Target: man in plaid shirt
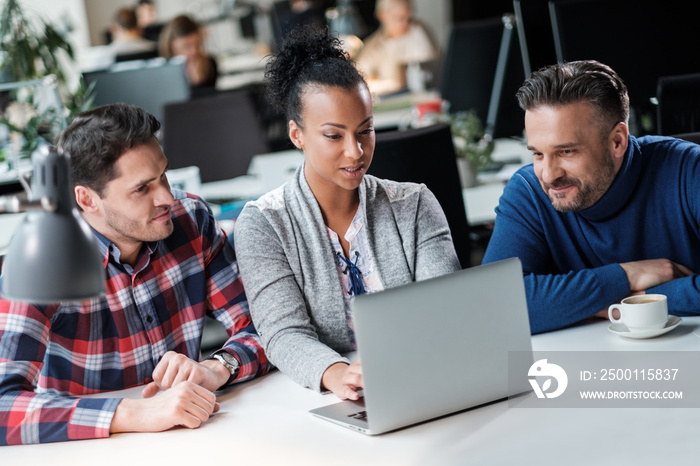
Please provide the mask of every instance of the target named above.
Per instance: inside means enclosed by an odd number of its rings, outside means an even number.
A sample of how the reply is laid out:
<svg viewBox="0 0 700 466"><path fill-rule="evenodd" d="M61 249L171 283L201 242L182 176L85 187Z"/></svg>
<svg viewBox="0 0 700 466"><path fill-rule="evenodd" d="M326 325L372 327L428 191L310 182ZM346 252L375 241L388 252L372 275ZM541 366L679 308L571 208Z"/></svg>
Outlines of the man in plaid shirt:
<svg viewBox="0 0 700 466"><path fill-rule="evenodd" d="M83 216L95 233L104 262L107 295L81 302L40 305L0 300L0 444L39 443L110 436L111 432L150 432L166 430L175 426L198 427L219 409L214 390L267 373L270 367L252 323L233 250L205 202L195 196L170 188L166 175L168 162L154 136L160 125L153 116L134 106L118 104L101 107L77 116L59 139L59 148L70 154L75 196ZM230 338L212 358L201 361L200 343L206 314L220 321ZM132 387L146 383L140 399L82 397L86 395Z"/></svg>

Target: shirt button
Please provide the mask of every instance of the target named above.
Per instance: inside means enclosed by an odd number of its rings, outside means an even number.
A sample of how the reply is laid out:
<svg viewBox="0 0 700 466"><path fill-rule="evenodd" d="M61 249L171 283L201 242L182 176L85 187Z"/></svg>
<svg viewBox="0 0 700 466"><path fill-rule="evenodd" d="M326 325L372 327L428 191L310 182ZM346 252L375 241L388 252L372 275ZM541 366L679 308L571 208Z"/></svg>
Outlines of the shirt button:
<svg viewBox="0 0 700 466"><path fill-rule="evenodd" d="M146 317L146 320L149 324L153 322L153 317L149 315L149 316Z"/></svg>

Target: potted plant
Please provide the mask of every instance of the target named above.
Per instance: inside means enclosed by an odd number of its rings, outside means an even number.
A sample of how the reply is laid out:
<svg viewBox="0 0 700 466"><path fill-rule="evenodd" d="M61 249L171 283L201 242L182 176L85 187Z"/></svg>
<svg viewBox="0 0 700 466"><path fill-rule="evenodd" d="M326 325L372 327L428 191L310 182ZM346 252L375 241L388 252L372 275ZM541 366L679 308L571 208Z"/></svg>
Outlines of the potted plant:
<svg viewBox="0 0 700 466"><path fill-rule="evenodd" d="M58 108L41 105L33 88L26 88L4 92L0 99L0 124L6 126L13 142L11 150L19 153L19 157L28 157L43 140L52 143L61 128L57 123L92 105L91 91L81 82L75 92L68 91L66 83L66 75L62 66L62 53L69 62L74 61L74 53L71 45L55 26L43 19L30 17L26 14L17 0L6 0L0 12L0 82L18 82L34 80L50 75L56 76L63 106L67 114L58 116Z"/></svg>
<svg viewBox="0 0 700 466"><path fill-rule="evenodd" d="M443 120L450 124L460 175L460 179L464 188L475 186L477 182L477 173L492 163L491 155L494 147L493 141L484 138L485 134L483 124L474 110L442 116Z"/></svg>

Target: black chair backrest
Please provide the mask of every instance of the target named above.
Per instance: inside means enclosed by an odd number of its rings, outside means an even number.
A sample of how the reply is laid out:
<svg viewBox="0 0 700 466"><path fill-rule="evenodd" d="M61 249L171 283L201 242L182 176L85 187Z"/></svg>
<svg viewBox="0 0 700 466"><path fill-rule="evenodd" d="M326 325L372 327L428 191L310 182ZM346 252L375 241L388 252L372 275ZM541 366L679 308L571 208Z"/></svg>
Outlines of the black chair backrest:
<svg viewBox="0 0 700 466"><path fill-rule="evenodd" d="M254 155L270 152L264 128L260 122L249 91L243 90L223 93L186 102L166 105L163 110L163 147L171 168L181 168L194 165L199 167L202 182L218 181L246 174L251 160Z"/></svg>
<svg viewBox="0 0 700 466"><path fill-rule="evenodd" d="M434 193L444 212L448 221L456 251L463 269L470 266L470 251L469 229L450 128L446 123L423 128L377 133L375 152L368 173L378 177L403 182L423 183Z"/></svg>
<svg viewBox="0 0 700 466"><path fill-rule="evenodd" d="M700 73L659 77L657 89L657 117L658 133L664 135L695 132L700 131Z"/></svg>
<svg viewBox="0 0 700 466"><path fill-rule="evenodd" d="M700 145L700 132L693 132L689 133L685 133L677 134L672 135L672 137L685 140Z"/></svg>

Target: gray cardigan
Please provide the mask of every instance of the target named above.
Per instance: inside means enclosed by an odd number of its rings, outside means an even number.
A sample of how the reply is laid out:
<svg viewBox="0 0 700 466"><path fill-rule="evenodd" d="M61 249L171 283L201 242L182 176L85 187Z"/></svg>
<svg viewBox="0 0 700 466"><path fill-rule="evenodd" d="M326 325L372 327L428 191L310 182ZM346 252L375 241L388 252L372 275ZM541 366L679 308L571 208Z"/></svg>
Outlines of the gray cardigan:
<svg viewBox="0 0 700 466"><path fill-rule="evenodd" d="M336 362L348 362L339 353L352 351L341 288L331 245L319 206L304 177L302 164L291 181L245 206L235 224L235 250L252 317L270 361L300 385L321 390L321 378L327 368ZM384 180L366 174L359 188L360 200L372 256L385 289L455 271L460 268L444 213L433 194L423 185Z"/></svg>

